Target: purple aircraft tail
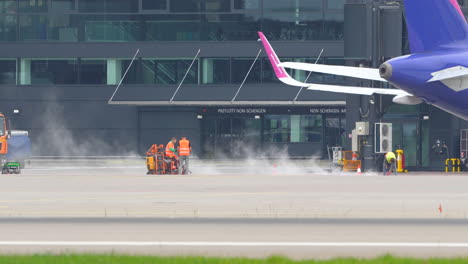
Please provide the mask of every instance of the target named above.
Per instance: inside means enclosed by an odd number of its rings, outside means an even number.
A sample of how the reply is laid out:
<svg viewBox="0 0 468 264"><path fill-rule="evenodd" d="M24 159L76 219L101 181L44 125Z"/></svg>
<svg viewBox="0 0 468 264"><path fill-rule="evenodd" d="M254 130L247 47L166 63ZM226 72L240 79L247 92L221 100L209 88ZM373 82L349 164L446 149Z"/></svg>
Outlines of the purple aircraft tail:
<svg viewBox="0 0 468 264"><path fill-rule="evenodd" d="M442 49L449 44L453 44L468 40L468 27L464 16L456 0L405 0L404 2L406 13L406 19L408 30L411 52L418 53L428 52Z"/></svg>

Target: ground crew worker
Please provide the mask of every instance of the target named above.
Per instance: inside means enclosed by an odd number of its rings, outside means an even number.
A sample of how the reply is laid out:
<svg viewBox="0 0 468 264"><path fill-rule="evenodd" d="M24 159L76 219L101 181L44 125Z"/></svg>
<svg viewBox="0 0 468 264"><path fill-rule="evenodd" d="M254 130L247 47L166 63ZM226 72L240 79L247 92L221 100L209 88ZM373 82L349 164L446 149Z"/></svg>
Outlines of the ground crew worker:
<svg viewBox="0 0 468 264"><path fill-rule="evenodd" d="M391 173L392 169L395 175L397 174L396 161L396 157L394 153L393 152L389 152L385 154L384 158L383 167L383 171L384 175L388 175Z"/></svg>
<svg viewBox="0 0 468 264"><path fill-rule="evenodd" d="M171 171L171 173L177 171L178 173L178 169L179 163L178 158L176 154L176 147L177 139L176 137L172 137L171 142L170 140L166 146L166 148L165 153L166 157L170 159L169 167Z"/></svg>
<svg viewBox="0 0 468 264"><path fill-rule="evenodd" d="M183 172L184 174L188 174L189 170L189 157L192 150L191 143L184 135L179 142L179 160L180 164L179 169L179 174L182 174L182 165L183 167L184 165L185 169Z"/></svg>
<svg viewBox="0 0 468 264"><path fill-rule="evenodd" d="M172 137L171 142L170 140L166 147L165 153L166 157L173 159L172 158L176 157L175 151L176 153L176 147L177 139L176 137Z"/></svg>

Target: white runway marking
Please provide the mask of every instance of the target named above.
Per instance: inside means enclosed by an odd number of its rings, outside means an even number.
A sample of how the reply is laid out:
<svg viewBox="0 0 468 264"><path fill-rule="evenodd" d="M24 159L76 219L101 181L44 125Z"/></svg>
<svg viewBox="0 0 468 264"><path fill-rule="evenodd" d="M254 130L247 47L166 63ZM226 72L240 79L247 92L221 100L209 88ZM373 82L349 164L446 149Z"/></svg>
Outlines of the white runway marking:
<svg viewBox="0 0 468 264"><path fill-rule="evenodd" d="M167 242L123 241L119 242L113 241L0 241L0 246L131 246L135 247L156 246L164 246L207 247L292 247L397 247L420 248L468 248L468 243L445 243L405 242Z"/></svg>

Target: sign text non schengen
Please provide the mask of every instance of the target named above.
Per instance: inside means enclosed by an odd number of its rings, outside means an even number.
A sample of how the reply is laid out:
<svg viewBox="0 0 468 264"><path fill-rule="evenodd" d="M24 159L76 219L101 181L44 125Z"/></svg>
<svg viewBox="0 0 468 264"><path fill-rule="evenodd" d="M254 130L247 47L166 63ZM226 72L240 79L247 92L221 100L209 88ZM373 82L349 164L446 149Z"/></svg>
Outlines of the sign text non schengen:
<svg viewBox="0 0 468 264"><path fill-rule="evenodd" d="M312 108L314 109L310 109L310 113L315 114L335 114L346 113L346 109L345 108L341 109L333 108Z"/></svg>

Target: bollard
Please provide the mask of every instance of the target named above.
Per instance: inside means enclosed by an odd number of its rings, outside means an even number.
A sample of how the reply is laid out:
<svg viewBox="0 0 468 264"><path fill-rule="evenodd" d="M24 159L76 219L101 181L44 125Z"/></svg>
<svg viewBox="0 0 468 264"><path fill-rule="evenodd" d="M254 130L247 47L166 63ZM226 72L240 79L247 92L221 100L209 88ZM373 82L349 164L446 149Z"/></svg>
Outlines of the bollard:
<svg viewBox="0 0 468 264"><path fill-rule="evenodd" d="M404 166L403 161L404 151L402 149L398 149L395 151L397 154L397 172L399 173L403 173L404 171Z"/></svg>

